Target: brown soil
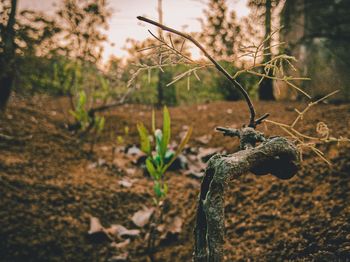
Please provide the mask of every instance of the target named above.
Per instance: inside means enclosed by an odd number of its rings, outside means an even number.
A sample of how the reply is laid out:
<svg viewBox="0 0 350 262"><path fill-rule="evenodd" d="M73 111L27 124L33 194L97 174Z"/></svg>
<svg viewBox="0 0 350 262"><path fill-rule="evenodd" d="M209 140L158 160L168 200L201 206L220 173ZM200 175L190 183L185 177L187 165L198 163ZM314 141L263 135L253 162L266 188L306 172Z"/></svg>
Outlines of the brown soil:
<svg viewBox="0 0 350 262"><path fill-rule="evenodd" d="M137 228L131 221L131 216L145 205L152 206L152 181L120 154L116 154L117 167L111 163L112 132L123 136L125 126L129 127L129 135L124 136L125 144L137 144L138 138L135 125L138 120L150 124L151 107L137 105L125 105L108 113L106 129L96 145L94 156L89 156L86 152L87 145L81 145L63 128L64 118L61 107L65 102L39 97L29 101L15 98L0 121L0 133L24 139L9 141L0 140L0 261L106 261L113 256L122 252L110 246L109 241L93 242L88 237L90 216L98 217L106 228L112 224L121 224L129 228ZM225 257L227 261L267 260L344 261L350 258L350 144L340 145L331 144L320 147L333 163L332 168L307 151L304 156L304 166L297 176L287 181L282 181L270 176L257 177L248 174L231 183L226 193L226 232ZM190 147L223 147L229 152L237 151L237 139L228 138L214 132L214 126L227 126L240 127L247 119L246 105L242 102L218 102L209 104L171 108L173 134L182 133L185 125L195 127ZM162 243L156 255L156 261L191 261L195 210L200 180L185 175L181 172L168 172L170 206L165 216L182 218L184 222L181 234ZM313 132L317 122L324 121L328 123L334 135L350 136L349 105L320 105L312 110L299 129L307 133ZM257 111L261 114L269 111L271 119L289 123L295 118L294 106L301 109L304 105L296 103L277 102L273 103L257 103ZM147 261L148 257L144 254L146 229L126 247L130 261ZM279 128L269 126L266 130L263 125L259 128L268 135L281 134ZM131 188L122 187L118 182L127 176L135 180ZM213 136L208 143L204 145L194 139L208 134ZM92 167L100 158L107 162L103 165ZM174 135L174 140L179 140L178 136ZM127 170L137 170L128 174Z"/></svg>

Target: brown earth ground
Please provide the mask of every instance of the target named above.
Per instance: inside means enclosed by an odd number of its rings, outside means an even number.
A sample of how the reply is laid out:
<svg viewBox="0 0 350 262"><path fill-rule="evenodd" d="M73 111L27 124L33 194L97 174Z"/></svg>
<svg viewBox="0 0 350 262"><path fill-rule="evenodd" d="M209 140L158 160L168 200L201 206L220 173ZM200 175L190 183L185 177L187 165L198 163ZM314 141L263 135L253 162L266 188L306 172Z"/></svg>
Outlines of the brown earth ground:
<svg viewBox="0 0 350 262"><path fill-rule="evenodd" d="M64 100L35 97L29 100L15 97L10 104L7 112L0 120L0 133L20 138L12 141L0 140L0 261L106 261L113 256L125 252L129 252L129 261L149 261L144 252L145 245L144 237L148 227L123 250L115 250L107 240L97 243L88 238L90 216L98 217L103 225L121 224L129 228L136 228L130 217L145 205L152 206L152 181L117 152L112 166L111 144L115 138L111 133L123 135L125 145L139 142L135 124L140 120L150 124L151 107L139 105L124 105L108 113L106 127L95 148L95 155L89 156L86 152L89 145L80 145L76 140L63 126L65 114L61 110ZM225 261L258 261L350 261L350 144L319 146L333 163L331 167L309 152L305 152L302 170L292 180L282 181L270 176L256 177L249 173L230 183L226 195L226 228ZM242 102L216 102L211 104L186 106L171 108L173 139L179 141L177 134L182 133L185 125L194 127L194 133L190 142L190 147L224 147L229 153L237 150L237 139L224 137L214 131L214 126L227 126L240 127L247 119L246 105ZM184 222L180 234L161 243L156 254L156 261L191 261L195 210L200 180L179 172L170 172L166 175L169 183L169 206L165 216L181 218ZM322 104L312 109L299 129L309 134L314 133L316 122L327 121L334 136L350 136L350 105L326 105ZM297 116L293 108L303 109L304 104L287 102L258 103L256 108L260 115L269 111L271 120L289 123ZM278 127L261 125L260 130L269 135L282 134ZM127 176L133 179L133 187L126 188L117 183ZM212 136L209 142L202 144L195 139L206 135ZM92 165L102 158L106 163L99 166ZM129 135L124 135L124 129L129 126ZM128 173L124 170L137 170Z"/></svg>

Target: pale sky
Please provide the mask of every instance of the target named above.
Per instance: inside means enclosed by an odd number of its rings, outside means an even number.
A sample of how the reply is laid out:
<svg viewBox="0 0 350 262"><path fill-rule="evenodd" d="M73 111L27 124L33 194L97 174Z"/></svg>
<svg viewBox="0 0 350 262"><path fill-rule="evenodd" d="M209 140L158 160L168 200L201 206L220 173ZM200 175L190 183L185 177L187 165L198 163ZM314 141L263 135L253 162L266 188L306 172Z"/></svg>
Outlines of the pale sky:
<svg viewBox="0 0 350 262"><path fill-rule="evenodd" d="M146 39L149 35L147 28L156 31L154 26L139 23L136 17L141 15L158 20L157 9L157 0L108 0L109 5L113 11L113 14L109 24L108 37L110 41L115 44L113 47L109 44L105 46L104 59L106 61L110 55L121 57L128 53L123 49L127 38L132 38L138 40ZM163 20L164 24L181 30L183 26L187 25L186 32L193 32L200 31L200 24L197 18L203 17L203 10L206 6L207 0L163 0ZM29 8L46 12L53 15L55 9L54 5L60 2L58 0L19 0L19 9ZM235 10L239 18L248 14L249 11L246 5L247 0L227 0L227 4L230 10Z"/></svg>

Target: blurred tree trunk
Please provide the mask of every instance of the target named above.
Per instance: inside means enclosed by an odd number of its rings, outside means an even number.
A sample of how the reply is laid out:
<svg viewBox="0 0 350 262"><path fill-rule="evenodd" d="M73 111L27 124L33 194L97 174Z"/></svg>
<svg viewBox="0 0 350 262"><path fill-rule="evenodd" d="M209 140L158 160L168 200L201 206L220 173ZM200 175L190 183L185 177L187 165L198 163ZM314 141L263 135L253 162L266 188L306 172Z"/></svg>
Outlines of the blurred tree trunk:
<svg viewBox="0 0 350 262"><path fill-rule="evenodd" d="M157 104L158 107L162 107L162 106L164 103L163 85L163 74L161 70L159 70L158 75L157 92L158 95Z"/></svg>
<svg viewBox="0 0 350 262"><path fill-rule="evenodd" d="M293 1L286 1L281 12L281 23L284 27L281 31L281 41L286 43L285 49L288 50L288 55L294 56L298 61L296 64L297 73L290 69L285 73L292 74L296 77L301 77L305 76L310 77L313 81L304 81L300 83L300 87L314 98L320 98L334 91L340 89L339 93L329 98L328 101L337 102L350 102L350 54L349 50L350 36L350 1L318 0L297 0ZM301 99L305 98L297 92L288 88L289 92L282 92L282 99Z"/></svg>
<svg viewBox="0 0 350 262"><path fill-rule="evenodd" d="M266 0L265 5L265 39L267 39L268 40L264 42L264 47L266 51L265 51L268 55L264 56L264 63L270 60L271 60L271 40L269 37L271 33L271 11L272 7L271 4L271 0ZM275 100L275 98L273 92L273 83L272 79L268 78L265 78L261 83L259 87L259 99L262 100ZM271 76L271 73L268 74Z"/></svg>
<svg viewBox="0 0 350 262"><path fill-rule="evenodd" d="M157 100L157 107L161 107L166 104L169 105L176 105L176 94L175 85L172 85L167 87L166 86L170 81L171 83L172 76L171 72L167 71L168 72L162 72L160 69L158 72L157 94L158 95ZM158 9L159 23L163 24L163 15L162 4L162 0L158 0ZM158 32L158 36L163 39L163 31L159 27ZM166 87L167 88L165 90L164 87Z"/></svg>
<svg viewBox="0 0 350 262"><path fill-rule="evenodd" d="M14 24L15 26L16 18L17 0L11 0L10 12L6 26L2 30L1 34L3 49L0 55L0 110L3 111L5 110L7 102L10 96L12 87L14 80L14 75L13 68L15 52L15 42L14 44L15 35Z"/></svg>
<svg viewBox="0 0 350 262"><path fill-rule="evenodd" d="M157 94L158 92L157 106L160 107L164 104L164 100L163 85L163 75L161 70L159 70L158 73ZM163 17L162 4L162 0L158 0L158 11L159 23L163 24ZM161 39L163 37L162 32L162 31L159 27L158 31L158 35Z"/></svg>

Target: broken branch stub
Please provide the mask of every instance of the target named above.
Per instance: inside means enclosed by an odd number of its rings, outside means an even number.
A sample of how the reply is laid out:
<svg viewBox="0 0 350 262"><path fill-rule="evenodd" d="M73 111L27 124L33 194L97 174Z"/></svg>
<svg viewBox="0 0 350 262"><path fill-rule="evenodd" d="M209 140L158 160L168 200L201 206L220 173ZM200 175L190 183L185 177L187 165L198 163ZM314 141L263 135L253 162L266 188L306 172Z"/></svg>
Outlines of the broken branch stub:
<svg viewBox="0 0 350 262"><path fill-rule="evenodd" d="M195 235L194 261L201 262L208 261L213 262L222 261L223 255L224 233L224 190L227 183L230 179L234 179L245 173L251 172L257 175L271 174L279 178L284 179L293 177L299 169L299 153L294 144L285 138L281 137L276 137L265 139L262 134L249 127L236 130L221 128L217 129L227 135L238 136L241 140L241 151L230 155L215 155L209 160L201 186L196 220ZM257 142L261 142L258 146L254 147Z"/></svg>

